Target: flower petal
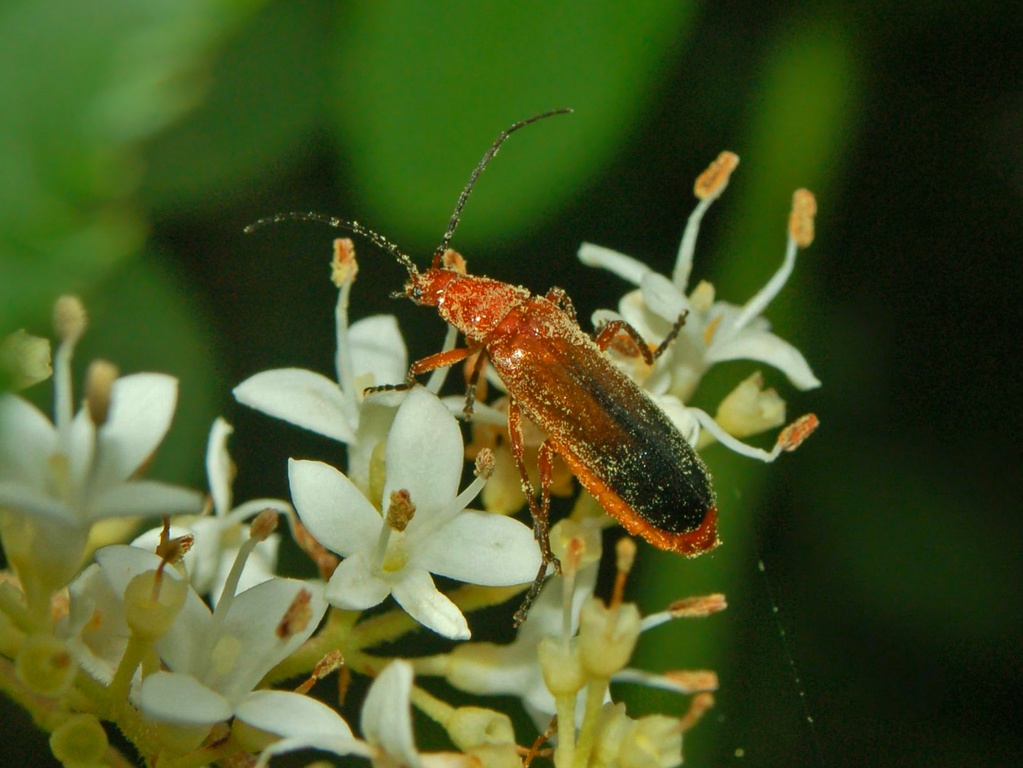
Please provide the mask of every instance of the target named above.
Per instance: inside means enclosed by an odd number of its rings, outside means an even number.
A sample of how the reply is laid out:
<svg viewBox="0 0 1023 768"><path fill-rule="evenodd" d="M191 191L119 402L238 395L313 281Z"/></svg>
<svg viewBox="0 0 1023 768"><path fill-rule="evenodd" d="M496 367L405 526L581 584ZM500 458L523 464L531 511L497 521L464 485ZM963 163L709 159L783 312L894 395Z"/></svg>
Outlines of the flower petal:
<svg viewBox="0 0 1023 768"><path fill-rule="evenodd" d="M578 258L583 264L604 269L635 285L639 285L644 275L652 271L650 267L635 259L605 247L585 242L579 247Z"/></svg>
<svg viewBox="0 0 1023 768"><path fill-rule="evenodd" d="M335 570L326 588L325 597L334 606L347 610L363 610L379 604L390 594L391 587L390 583L380 578L372 572L363 553L358 551L341 562Z"/></svg>
<svg viewBox="0 0 1023 768"><path fill-rule="evenodd" d="M117 485L96 497L90 504L86 514L88 521L94 521L107 517L135 515L144 516L162 516L184 514L197 514L202 510L203 498L199 492L189 489L154 481L137 481Z"/></svg>
<svg viewBox="0 0 1023 768"><path fill-rule="evenodd" d="M362 710L361 727L366 740L371 744L379 747L388 754L398 758L398 764L416 768L422 764L414 743L410 706L410 696L413 679L412 664L403 660L395 660L380 673L369 689Z"/></svg>
<svg viewBox="0 0 1023 768"><path fill-rule="evenodd" d="M392 594L396 600L411 617L421 624L445 637L457 640L468 640L471 635L465 618L458 607L437 589L430 574L425 570L406 566L401 572L401 579L392 585Z"/></svg>
<svg viewBox="0 0 1023 768"><path fill-rule="evenodd" d="M816 378L802 354L793 346L779 337L767 331L747 329L719 344L711 344L707 351L706 358L709 362L717 362L742 359L759 361L772 366L783 372L796 387L802 390L812 389L820 386L821 382Z"/></svg>
<svg viewBox="0 0 1023 768"><path fill-rule="evenodd" d="M324 462L290 459L289 464L289 480L292 498L301 521L322 545L343 556L374 547L383 521L379 514L356 486L342 473Z"/></svg>
<svg viewBox="0 0 1023 768"><path fill-rule="evenodd" d="M261 730L282 737L323 737L341 740L355 740L351 730L343 718L332 709L316 699L300 694L287 691L259 690L250 694L235 710L235 717Z"/></svg>
<svg viewBox="0 0 1023 768"><path fill-rule="evenodd" d="M316 629L327 607L320 586L294 579L275 578L264 582L236 596L218 630L218 637L230 636L235 639L242 653L233 669L225 675L224 685L216 688L229 697L248 693L270 669L300 646ZM277 630L291 607L302 592L309 593L309 618L304 626L295 627L283 638L279 636Z"/></svg>
<svg viewBox="0 0 1023 768"><path fill-rule="evenodd" d="M428 521L421 515L439 512L446 508L456 496L464 459L464 449L460 430L454 418L440 400L423 387L413 388L398 410L388 438L386 453L387 473L383 498L385 507L391 492L401 489L407 490L417 508L417 515L409 525L409 535L414 537L414 530Z"/></svg>
<svg viewBox="0 0 1023 768"><path fill-rule="evenodd" d="M143 679L140 694L140 703L142 711L147 717L162 722L189 725L210 725L227 720L232 716L232 707L224 697L208 688L191 675L160 671Z"/></svg>
<svg viewBox="0 0 1023 768"><path fill-rule="evenodd" d="M342 442L352 441L354 429L345 416L344 397L337 383L320 374L303 369L287 368L265 371L254 375L234 388L233 393L238 402L274 417Z"/></svg>
<svg viewBox="0 0 1023 768"><path fill-rule="evenodd" d="M169 429L176 405L177 393L177 378L157 373L139 373L118 378L113 384L109 417L98 433L98 462L95 468L95 482L98 487L127 480L155 451Z"/></svg>
<svg viewBox="0 0 1023 768"><path fill-rule="evenodd" d="M489 586L504 586L531 582L537 574L541 561L539 550L531 530L520 522L500 515L466 510L433 534L418 542L412 553L412 563L433 573L468 583Z"/></svg>
<svg viewBox="0 0 1023 768"><path fill-rule="evenodd" d="M234 429L224 418L218 417L214 422L211 428L207 444L206 459L206 470L213 504L216 515L225 515L231 510L232 494L231 490L233 470L231 459L227 449L227 441Z"/></svg>
<svg viewBox="0 0 1023 768"><path fill-rule="evenodd" d="M688 302L675 285L665 277L659 274L651 272L643 276L641 284L641 294L647 307L655 314L670 323L674 323L682 312L687 309Z"/></svg>
<svg viewBox="0 0 1023 768"><path fill-rule="evenodd" d="M35 488L45 487L48 460L57 447L57 431L47 417L31 403L17 396L6 394L0 396L0 480L14 480Z"/></svg>
<svg viewBox="0 0 1023 768"><path fill-rule="evenodd" d="M371 385L391 384L404 381L408 371L407 350L399 329L396 318L392 315L376 315L364 318L352 324L349 329L349 349L352 359L355 375L360 376L371 373L374 380Z"/></svg>

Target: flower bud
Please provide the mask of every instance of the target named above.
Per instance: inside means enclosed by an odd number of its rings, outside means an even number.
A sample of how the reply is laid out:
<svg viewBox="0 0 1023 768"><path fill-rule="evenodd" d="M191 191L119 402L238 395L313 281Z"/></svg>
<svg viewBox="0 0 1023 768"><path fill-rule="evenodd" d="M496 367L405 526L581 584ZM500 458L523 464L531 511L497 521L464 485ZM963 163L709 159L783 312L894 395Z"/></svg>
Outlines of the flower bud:
<svg viewBox="0 0 1023 768"><path fill-rule="evenodd" d="M507 715L493 710L480 707L467 706L457 708L445 725L448 733L455 746L464 751L483 745L515 744L515 736L513 727Z"/></svg>
<svg viewBox="0 0 1023 768"><path fill-rule="evenodd" d="M596 677L609 678L627 665L639 636L641 627L641 619L639 611L635 604L627 603L609 608L596 598L589 598L584 604L580 613L579 646L581 660L586 672Z"/></svg>
<svg viewBox="0 0 1023 768"><path fill-rule="evenodd" d="M553 696L574 695L582 688L586 681L576 640L572 639L567 644L562 638L544 637L537 646L538 658L546 686Z"/></svg>
<svg viewBox="0 0 1023 768"><path fill-rule="evenodd" d="M99 720L92 714L76 714L71 716L53 731L49 739L50 748L55 758L66 767L100 764L108 745L107 735Z"/></svg>
<svg viewBox="0 0 1023 768"><path fill-rule="evenodd" d="M129 583L125 591L124 602L126 622L131 630L142 638L155 640L164 634L171 626L184 604L189 589L182 580L169 576L165 573L152 570L135 576Z"/></svg>
<svg viewBox="0 0 1023 768"><path fill-rule="evenodd" d="M28 637L16 657L16 673L23 683L35 693L49 697L61 696L73 682L77 667L64 641L48 634L36 634Z"/></svg>

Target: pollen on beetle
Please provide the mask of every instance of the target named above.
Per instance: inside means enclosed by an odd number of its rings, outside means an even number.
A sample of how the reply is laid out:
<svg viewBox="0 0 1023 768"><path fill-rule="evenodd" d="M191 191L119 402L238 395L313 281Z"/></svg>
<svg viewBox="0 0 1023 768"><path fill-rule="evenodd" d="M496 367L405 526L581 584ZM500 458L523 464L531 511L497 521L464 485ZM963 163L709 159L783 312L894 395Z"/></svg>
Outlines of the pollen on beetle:
<svg viewBox="0 0 1023 768"><path fill-rule="evenodd" d="M814 219L817 212L817 204L813 193L806 189L797 189L793 195L793 202L789 220L789 235L799 248L805 248L812 244L814 237Z"/></svg>
<svg viewBox="0 0 1023 768"><path fill-rule="evenodd" d="M397 532L404 531L415 514L416 507L412 502L408 491L404 489L391 492L389 505L385 516L388 527Z"/></svg>
<svg viewBox="0 0 1023 768"><path fill-rule="evenodd" d="M777 444L782 450L791 452L797 449L819 426L819 421L815 414L810 413L801 417L783 429L777 439Z"/></svg>
<svg viewBox="0 0 1023 768"><path fill-rule="evenodd" d="M727 185L731 175L739 163L739 158L735 153L728 151L723 151L697 178L694 184L694 195L701 200L715 199L723 192Z"/></svg>
<svg viewBox="0 0 1023 768"><path fill-rule="evenodd" d="M355 256L355 249L353 241L349 238L336 238L334 242L334 254L331 264L332 273L330 278L336 287L340 288L344 285L353 283L358 271L358 266Z"/></svg>
<svg viewBox="0 0 1023 768"><path fill-rule="evenodd" d="M308 625L312 618L311 597L311 592L305 589L301 589L291 603L276 628L275 633L279 639L284 640L302 632Z"/></svg>
<svg viewBox="0 0 1023 768"><path fill-rule="evenodd" d="M98 428L104 425L108 420L111 404L111 397L113 385L119 374L118 368L111 363L97 359L90 364L86 375L85 396L90 418L94 425Z"/></svg>

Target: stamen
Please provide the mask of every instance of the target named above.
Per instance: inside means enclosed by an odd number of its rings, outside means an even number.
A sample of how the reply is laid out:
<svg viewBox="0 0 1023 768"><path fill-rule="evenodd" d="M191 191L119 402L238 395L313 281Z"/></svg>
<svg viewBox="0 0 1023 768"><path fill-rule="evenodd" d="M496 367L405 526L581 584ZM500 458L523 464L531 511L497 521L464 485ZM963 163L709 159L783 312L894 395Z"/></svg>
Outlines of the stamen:
<svg viewBox="0 0 1023 768"><path fill-rule="evenodd" d="M390 494L390 503L385 516L387 524L391 529L397 532L403 532L414 517L417 508L411 501L409 492L403 488Z"/></svg>
<svg viewBox="0 0 1023 768"><path fill-rule="evenodd" d="M331 263L332 271L332 280L339 289L338 298L335 310L337 345L335 356L335 365L339 382L343 397L344 415L353 432L358 428L359 414L358 404L362 391L355 383L354 365L350 347L348 314L350 294L357 270L353 243L350 239L338 238L334 243L334 257Z"/></svg>
<svg viewBox="0 0 1023 768"><path fill-rule="evenodd" d="M709 207L725 189L731 174L738 165L739 159L734 153L725 151L698 177L694 185L694 193L700 201L688 219L682 238L672 276L672 282L681 293L685 293L691 271L697 237L701 220Z"/></svg>
<svg viewBox="0 0 1023 768"><path fill-rule="evenodd" d="M85 398L90 418L97 430L107 422L111 406L112 387L119 374L118 368L111 363L101 360L96 360L91 363L87 371L85 387Z"/></svg>
<svg viewBox="0 0 1023 768"><path fill-rule="evenodd" d="M615 547L616 557L616 576L611 599L609 607L613 609L619 606L623 601L625 585L628 575L634 564L637 548L634 540L627 536L618 540Z"/></svg>
<svg viewBox="0 0 1023 768"><path fill-rule="evenodd" d="M59 432L63 433L71 422L74 409L71 380L71 361L75 346L87 327L87 315L81 302L76 296L62 296L56 301L54 309L54 323L55 331L60 341L53 359L54 378L54 422Z"/></svg>
<svg viewBox="0 0 1023 768"><path fill-rule="evenodd" d="M729 181L731 175L739 163L739 158L735 153L728 151L723 151L708 167L705 171L698 176L694 185L694 195L702 201L711 198L717 198L722 194Z"/></svg>
<svg viewBox="0 0 1023 768"><path fill-rule="evenodd" d="M335 649L327 653L317 664L307 680L295 688L295 692L301 694L306 694L313 686L317 682L342 667L344 663L343 655L340 650Z"/></svg>
<svg viewBox="0 0 1023 768"><path fill-rule="evenodd" d="M781 450L789 452L793 451L801 445L819 426L819 421L814 413L804 415L782 430L778 437L777 446Z"/></svg>
<svg viewBox="0 0 1023 768"><path fill-rule="evenodd" d="M334 249L334 255L331 265L332 272L331 277L332 282L340 289L346 284L353 283L358 272L358 264L356 260L354 242L349 238L338 238L333 241Z"/></svg>
<svg viewBox="0 0 1023 768"><path fill-rule="evenodd" d="M488 448L484 448L477 454L474 465L474 473L476 477L481 478L485 481L489 480L493 474L496 462L493 451Z"/></svg>
<svg viewBox="0 0 1023 768"><path fill-rule="evenodd" d="M271 508L266 508L254 519L251 525L249 534L251 538L261 542L266 540L278 526L279 518L279 513L275 510Z"/></svg>
<svg viewBox="0 0 1023 768"><path fill-rule="evenodd" d="M680 728L684 732L691 730L714 705L714 697L709 693L700 693L693 697L688 712L679 721Z"/></svg>
<svg viewBox="0 0 1023 768"><path fill-rule="evenodd" d="M789 220L789 236L799 248L806 248L814 241L814 221L817 210L817 204L813 193L805 189L798 189L794 192L792 208Z"/></svg>

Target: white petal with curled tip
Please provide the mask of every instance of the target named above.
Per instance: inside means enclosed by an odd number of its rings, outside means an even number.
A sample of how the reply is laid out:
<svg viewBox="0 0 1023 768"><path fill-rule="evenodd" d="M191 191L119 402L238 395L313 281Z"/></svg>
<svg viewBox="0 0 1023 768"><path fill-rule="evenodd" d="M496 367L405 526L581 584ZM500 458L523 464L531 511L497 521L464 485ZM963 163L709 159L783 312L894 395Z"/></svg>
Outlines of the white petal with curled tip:
<svg viewBox="0 0 1023 768"><path fill-rule="evenodd" d="M355 739L350 728L343 718L332 709L321 702L307 696L287 691L261 690L252 692L235 710L235 717L260 730L285 738L316 737L335 739L339 741L351 741L355 746Z"/></svg>
<svg viewBox="0 0 1023 768"><path fill-rule="evenodd" d="M651 272L643 276L641 291L645 303L650 310L667 321L673 323L687 306L688 302L669 279L657 273ZM653 341L647 338L648 342Z"/></svg>
<svg viewBox="0 0 1023 768"><path fill-rule="evenodd" d="M358 551L372 551L379 534L382 523L380 515L355 485L343 474L329 465L316 461L290 459L289 464L289 480L292 498L301 521L322 545L345 557Z"/></svg>
<svg viewBox="0 0 1023 768"><path fill-rule="evenodd" d="M417 768L422 764L414 743L409 698L413 680L412 664L403 660L395 660L384 669L370 687L362 709L361 728L367 741L397 759L397 764Z"/></svg>
<svg viewBox="0 0 1023 768"><path fill-rule="evenodd" d="M415 564L433 573L468 583L487 586L504 586L531 582L537 574L541 561L540 554L531 529L516 520L490 513L467 511L459 515L432 535L421 540L412 551L410 564Z"/></svg>
<svg viewBox="0 0 1023 768"><path fill-rule="evenodd" d="M43 412L27 401L13 395L0 395L0 481L16 480L22 484L37 488L43 488L45 484L48 460L57 447L57 430Z"/></svg>
<svg viewBox="0 0 1023 768"><path fill-rule="evenodd" d="M425 570L406 566L401 573L401 579L392 585L392 596L413 619L443 636L456 640L468 640L471 635L465 618L458 607L437 589L430 574Z"/></svg>
<svg viewBox="0 0 1023 768"><path fill-rule="evenodd" d="M363 552L357 552L342 561L335 570L327 586L325 595L330 604L345 610L363 610L377 605L387 597L391 590L391 584L374 574L371 570Z"/></svg>
<svg viewBox="0 0 1023 768"><path fill-rule="evenodd" d="M448 507L457 495L464 458L463 444L460 430L454 418L439 399L421 386L410 391L396 414L388 439L386 450L387 473L383 499L386 507L391 492L401 489L407 490L417 511L408 529L409 536L415 536L415 530L425 523L423 515L435 514Z"/></svg>
<svg viewBox="0 0 1023 768"><path fill-rule="evenodd" d="M203 496L196 491L155 481L137 481L117 485L98 496L91 503L86 515L88 520L93 521L107 517L139 515L137 516L161 516L185 514L197 514L202 510Z"/></svg>
<svg viewBox="0 0 1023 768"><path fill-rule="evenodd" d="M215 513L219 515L225 515L230 511L232 498L232 465L230 456L227 449L227 442L234 429L224 418L218 417L213 424L208 438L206 456L206 470Z"/></svg>
<svg viewBox="0 0 1023 768"><path fill-rule="evenodd" d="M210 725L227 720L232 716L232 707L224 697L208 688L190 675L170 672L157 672L143 679L140 694L141 711L148 717L161 722L188 725Z"/></svg>
<svg viewBox="0 0 1023 768"><path fill-rule="evenodd" d="M351 442L355 429L344 416L345 410L344 397L337 383L320 374L302 369L289 368L265 371L254 375L234 388L233 393L238 402L274 417L342 442Z"/></svg>
<svg viewBox="0 0 1023 768"><path fill-rule="evenodd" d="M125 481L151 456L165 436L170 426L176 405L178 380L171 376L155 373L139 373L118 378L113 383L108 421L100 429L98 434L99 450L94 482L101 487L106 484Z"/></svg>
<svg viewBox="0 0 1023 768"><path fill-rule="evenodd" d="M812 389L820 386L821 382L816 378L802 354L792 345L772 333L747 329L718 344L712 343L707 352L707 361L714 362L743 359L763 362L783 372L796 387L802 390Z"/></svg>
<svg viewBox="0 0 1023 768"><path fill-rule="evenodd" d="M394 384L404 382L408 370L407 351L395 317L391 315L377 315L364 318L352 324L349 329L349 348L356 376L372 372L374 380L373 385Z"/></svg>
<svg viewBox="0 0 1023 768"><path fill-rule="evenodd" d="M605 247L585 242L580 247L578 253L579 260L585 265L605 269L635 285L639 285L644 275L652 271L650 267L635 259Z"/></svg>
<svg viewBox="0 0 1023 768"><path fill-rule="evenodd" d="M6 509L70 526L79 526L80 522L76 515L62 502L48 497L37 488L14 482L6 482L0 481L0 509Z"/></svg>

